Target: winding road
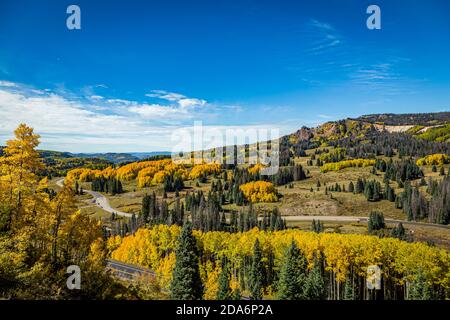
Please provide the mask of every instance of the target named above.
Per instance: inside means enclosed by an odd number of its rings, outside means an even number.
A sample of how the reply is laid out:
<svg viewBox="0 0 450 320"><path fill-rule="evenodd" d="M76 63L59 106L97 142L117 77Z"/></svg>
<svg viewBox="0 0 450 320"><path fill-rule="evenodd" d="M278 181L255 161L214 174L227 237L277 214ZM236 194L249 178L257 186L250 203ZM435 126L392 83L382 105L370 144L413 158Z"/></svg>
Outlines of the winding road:
<svg viewBox="0 0 450 320"><path fill-rule="evenodd" d="M295 222L298 221L308 221L317 220L329 222L346 222L367 223L369 217L347 216L304 216L294 215L292 216L282 216L287 221ZM107 198L98 192L87 190L83 191L93 196L92 202L100 208L108 212L113 213L113 212L119 216L128 217L128 218L132 217L132 213L121 212L116 209L112 208ZM385 218L385 223L396 224L401 223L405 226L419 226L427 228L432 228L445 229L450 230L450 225L444 225L428 223L410 221L393 219ZM59 187L63 187L64 179L60 179L56 183Z"/></svg>
<svg viewBox="0 0 450 320"><path fill-rule="evenodd" d="M112 208L107 198L101 194L101 193L89 190L83 190L83 192L85 192L89 194L93 197L92 201L95 205L104 210L108 212L113 213L119 216L128 217L126 218L131 218L133 214L119 211L116 209ZM64 182L64 178L61 179L55 182L59 187L63 187Z"/></svg>

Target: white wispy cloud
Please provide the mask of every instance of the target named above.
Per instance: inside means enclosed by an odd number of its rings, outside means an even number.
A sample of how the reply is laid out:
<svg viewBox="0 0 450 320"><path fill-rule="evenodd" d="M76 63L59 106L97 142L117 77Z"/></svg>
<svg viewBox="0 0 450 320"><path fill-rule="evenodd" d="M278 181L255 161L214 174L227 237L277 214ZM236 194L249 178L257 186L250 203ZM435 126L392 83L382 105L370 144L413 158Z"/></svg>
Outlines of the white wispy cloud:
<svg viewBox="0 0 450 320"><path fill-rule="evenodd" d="M6 140L12 137L13 131L21 122L31 126L42 136L42 148L76 152L137 151L171 150L171 136L175 129L194 123L194 120L217 116L221 110L232 110L235 106L221 106L210 104L205 100L186 96L181 94L163 91L151 91L149 98L161 99L167 104L150 103L114 98L108 98L98 95L86 96L82 94L78 96L65 90L53 91L47 89L43 90L25 85L1 80L0 93L0 145L4 144Z"/></svg>
<svg viewBox="0 0 450 320"><path fill-rule="evenodd" d="M0 81L0 86L5 87L16 87L17 85L15 83L8 81Z"/></svg>
<svg viewBox="0 0 450 320"><path fill-rule="evenodd" d="M308 29L310 33L311 38L310 45L305 49L306 53L316 55L325 53L331 49L341 44L342 43L342 39L335 28L330 24L313 19L308 22Z"/></svg>
<svg viewBox="0 0 450 320"><path fill-rule="evenodd" d="M149 93L145 95L148 97L155 98L157 98L168 101L177 103L180 107L184 108L193 107L199 106L200 107L207 105L207 101L202 99L192 98L187 97L184 95L177 93L170 92L162 90L153 90Z"/></svg>

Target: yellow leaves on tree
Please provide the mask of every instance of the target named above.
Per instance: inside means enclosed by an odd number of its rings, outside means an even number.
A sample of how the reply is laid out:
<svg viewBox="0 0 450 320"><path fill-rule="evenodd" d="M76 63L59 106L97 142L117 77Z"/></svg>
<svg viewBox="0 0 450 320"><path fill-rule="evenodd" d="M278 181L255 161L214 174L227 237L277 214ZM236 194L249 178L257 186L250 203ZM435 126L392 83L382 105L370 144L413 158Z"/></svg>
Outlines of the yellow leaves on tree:
<svg viewBox="0 0 450 320"><path fill-rule="evenodd" d="M267 166L265 166L263 165L259 163L256 164L250 168L249 167L248 172L251 174L256 174L261 172L259 171Z"/></svg>
<svg viewBox="0 0 450 320"><path fill-rule="evenodd" d="M31 204L26 202L32 200L37 184L37 179L36 172L44 167L38 153L35 149L39 144L39 135L33 133L33 129L21 123L14 132L15 139L7 141L7 145L3 150L4 156L0 157L0 186L1 190L0 201L3 203L8 203L13 211L25 211ZM14 214L9 218L14 219Z"/></svg>
<svg viewBox="0 0 450 320"><path fill-rule="evenodd" d="M133 264L142 266L153 270L157 273L161 280L160 285L166 287L170 282L172 271L175 261L174 251L176 243L176 240L180 233L180 228L176 226L158 225L150 229L140 229L133 235L124 238L119 246L111 254L112 259L122 261ZM118 241L115 237L108 239L108 247L115 247Z"/></svg>
<svg viewBox="0 0 450 320"><path fill-rule="evenodd" d="M156 165L147 167L139 171L137 179L138 187L142 188L163 183L166 177L171 176L177 174L185 180L188 176L186 169L181 165L176 164L169 160L170 161L163 160L164 162L159 161L155 161Z"/></svg>
<svg viewBox="0 0 450 320"><path fill-rule="evenodd" d="M323 255L326 269L334 273L336 281L343 283L350 269L362 276L366 275L368 266L377 265L381 267L386 281L393 281L398 284L402 284L418 271L424 272L428 282L440 286L446 290L450 290L450 254L444 250L429 246L423 243L409 243L392 238L379 238L374 236L330 233L317 233L291 229L273 232L261 231L256 228L247 232L241 233L211 232L203 233L199 231L194 232L199 247L202 251L202 258L200 264L201 275L206 288L205 298L213 298L217 290L217 281L220 270L220 260L222 256L226 256L231 267L232 280L230 285L237 287L238 283L235 277L253 252L253 245L256 239L260 241L264 259L273 254L275 269L279 268L283 260L285 250L294 239L308 260L309 269L313 266L315 257ZM124 262L140 265L155 270L161 270L163 263L166 276L172 268L174 261L172 256L180 230L180 227L161 225L146 229L141 229L134 235L125 237L122 243L112 254L113 258Z"/></svg>
<svg viewBox="0 0 450 320"><path fill-rule="evenodd" d="M417 160L416 164L419 166L428 165L442 165L450 163L450 157L446 154L431 154Z"/></svg>
<svg viewBox="0 0 450 320"><path fill-rule="evenodd" d="M276 190L272 183L264 181L254 181L241 185L240 188L248 201L255 202L274 202L278 201L277 191Z"/></svg>
<svg viewBox="0 0 450 320"><path fill-rule="evenodd" d="M161 160L153 161L148 161L136 162L125 165L117 169L117 176L120 180L129 181L135 179L140 171L146 168L151 167L158 171L164 170L164 168L172 163L172 159L165 159Z"/></svg>
<svg viewBox="0 0 450 320"><path fill-rule="evenodd" d="M346 160L332 163L327 163L320 167L322 172L334 171L338 171L345 168L352 167L365 167L375 165L376 160L372 159L354 159L350 160Z"/></svg>
<svg viewBox="0 0 450 320"><path fill-rule="evenodd" d="M125 165L116 169L109 167L103 170L96 170L85 168L77 168L69 171L66 178L74 181L89 182L96 178L103 177L107 179L110 178L116 178L123 181L128 181L136 179L138 187L141 188L148 187L152 185L156 185L164 182L165 177L177 174L184 179L188 179L188 173L184 166L173 163L170 159L166 159L162 160L152 161L135 162Z"/></svg>
<svg viewBox="0 0 450 320"><path fill-rule="evenodd" d="M192 179L196 179L203 175L218 174L221 172L221 168L220 164L212 163L206 163L208 164L203 164L195 165L191 170L188 176Z"/></svg>
<svg viewBox="0 0 450 320"><path fill-rule="evenodd" d="M48 262L54 265L60 265L67 262L74 263L83 263L89 254L91 243L102 236L101 229L97 223L92 222L88 216L83 216L77 212L71 186L71 179L66 179L65 186L51 199L48 190L47 178L39 180L36 173L43 168L42 162L36 149L39 143L39 136L33 133L33 129L21 123L15 132L15 139L9 140L0 161L0 231L9 230L11 239L24 245L24 254L28 255L27 259L28 264L39 263L48 266Z"/></svg>

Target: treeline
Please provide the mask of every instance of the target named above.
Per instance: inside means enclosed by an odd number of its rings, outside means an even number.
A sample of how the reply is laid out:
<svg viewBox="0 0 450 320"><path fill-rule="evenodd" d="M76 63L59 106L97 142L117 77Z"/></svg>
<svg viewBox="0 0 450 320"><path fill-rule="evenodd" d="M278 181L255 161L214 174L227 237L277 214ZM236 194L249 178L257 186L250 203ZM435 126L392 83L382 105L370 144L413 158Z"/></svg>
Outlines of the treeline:
<svg viewBox="0 0 450 320"><path fill-rule="evenodd" d="M179 198L174 202L173 208L170 210L166 200L158 200L155 193L144 196L141 211L142 221L144 224L153 225L161 224L182 226L189 221L195 230L199 230L203 232L215 231L244 232L258 226L262 230L282 230L286 228L286 224L276 208L271 211L255 211L252 205L245 207L238 211L225 212L221 208L221 201L218 196L218 192L209 192L208 197L204 196L202 191L185 194L184 204Z"/></svg>
<svg viewBox="0 0 450 320"><path fill-rule="evenodd" d="M364 194L364 195L368 201L372 201L374 202L382 200L388 200L392 202L396 201L396 197L394 189L390 187L389 183L385 183L384 189L381 184L378 180L370 180L359 178L354 184L351 180L347 186L336 183L333 185L325 187L325 193L327 194L330 192L345 192L347 191L356 194Z"/></svg>
<svg viewBox="0 0 450 320"><path fill-rule="evenodd" d="M412 186L409 182L405 182L404 191L398 195L396 202L396 206L405 212L409 220L416 220L429 219L427 220L432 223L445 224L450 224L450 177L446 176L443 180L439 182L431 180L428 183L427 191L431 195L431 199L429 200L420 192L418 186Z"/></svg>
<svg viewBox="0 0 450 320"><path fill-rule="evenodd" d="M123 193L123 189L121 181L119 179L113 178L97 177L92 180L91 185L91 189L92 191L109 193L109 194L113 195Z"/></svg>
<svg viewBox="0 0 450 320"><path fill-rule="evenodd" d="M395 149L399 157L423 157L432 154L441 153L450 154L450 144L443 142L436 142L423 139L418 139L406 133L372 132L361 138L344 138L333 141L329 141L330 146L339 147L343 148L347 150L347 155L354 158L369 158L377 156L384 155L388 157L392 157L396 154Z"/></svg>
<svg viewBox="0 0 450 320"><path fill-rule="evenodd" d="M75 168L85 167L94 170L102 170L114 164L104 159L94 158L59 157L56 155L52 155L50 152L47 156L44 152L40 152L40 155L45 166L38 171L38 176L45 176L49 178L65 176L69 171Z"/></svg>
<svg viewBox="0 0 450 320"><path fill-rule="evenodd" d="M357 120L361 120L373 123L381 122L387 125L432 125L446 123L450 122L450 112L437 112L435 113L422 113L400 114L382 114L364 115L357 118Z"/></svg>
<svg viewBox="0 0 450 320"><path fill-rule="evenodd" d="M231 183L233 184L242 185L252 181L263 181L272 182L274 185L279 186L285 185L295 181L305 180L307 176L302 166L296 164L290 163L289 166L280 167L277 173L272 175L261 175L259 171L255 173L251 173L248 169L234 168L232 175Z"/></svg>
<svg viewBox="0 0 450 320"><path fill-rule="evenodd" d="M410 159L393 162L391 158L388 162L383 160L377 159L375 166L375 168L379 170L384 173L384 182L392 181L396 181L400 188L404 185L405 181L409 181L421 178L424 176L422 171L419 166L417 166L415 162Z"/></svg>

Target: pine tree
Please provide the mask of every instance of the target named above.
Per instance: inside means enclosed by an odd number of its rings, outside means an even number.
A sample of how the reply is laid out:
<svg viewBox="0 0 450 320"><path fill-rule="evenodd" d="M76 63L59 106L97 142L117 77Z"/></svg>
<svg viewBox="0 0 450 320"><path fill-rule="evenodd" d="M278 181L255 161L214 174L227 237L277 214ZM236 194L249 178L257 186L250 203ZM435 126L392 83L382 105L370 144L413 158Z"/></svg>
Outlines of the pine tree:
<svg viewBox="0 0 450 320"><path fill-rule="evenodd" d="M250 272L250 289L251 299L256 300L261 300L263 296L264 276L265 272L264 267L262 260L262 253L259 241L260 240L256 239L253 250L252 262Z"/></svg>
<svg viewBox="0 0 450 320"><path fill-rule="evenodd" d="M316 261L314 266L312 270L307 275L304 287L304 295L305 299L310 300L321 300L325 299L326 295L325 283L321 273L320 267L317 261Z"/></svg>
<svg viewBox="0 0 450 320"><path fill-rule="evenodd" d="M406 235L405 228L404 228L402 223L400 222L397 226L392 229L391 233L392 237L397 238L401 240L405 240L406 239Z"/></svg>
<svg viewBox="0 0 450 320"><path fill-rule="evenodd" d="M345 282L344 289L344 300L355 300L355 291L351 280L350 277L347 277Z"/></svg>
<svg viewBox="0 0 450 320"><path fill-rule="evenodd" d="M222 263L222 269L218 279L219 286L217 294L217 299L220 300L228 300L232 298L232 293L230 287L228 262L226 258L224 256L222 259L221 265Z"/></svg>
<svg viewBox="0 0 450 320"><path fill-rule="evenodd" d="M281 267L278 285L278 299L283 300L298 300L304 298L303 287L305 282L307 263L306 259L296 245L295 241L293 241L287 250Z"/></svg>
<svg viewBox="0 0 450 320"><path fill-rule="evenodd" d="M408 297L409 300L432 300L433 298L433 290L430 284L427 283L427 279L422 271L419 271L412 282Z"/></svg>
<svg viewBox="0 0 450 320"><path fill-rule="evenodd" d="M385 216L381 213L373 211L373 212L370 213L368 223L368 232L371 233L374 231L379 230L385 228L384 217Z"/></svg>
<svg viewBox="0 0 450 320"><path fill-rule="evenodd" d="M183 228L179 237L177 248L175 252L176 260L173 272L173 279L170 285L171 298L175 300L197 300L202 298L203 294L203 287L200 276L199 269L199 252L195 238L192 233L192 227L190 223L187 223Z"/></svg>

